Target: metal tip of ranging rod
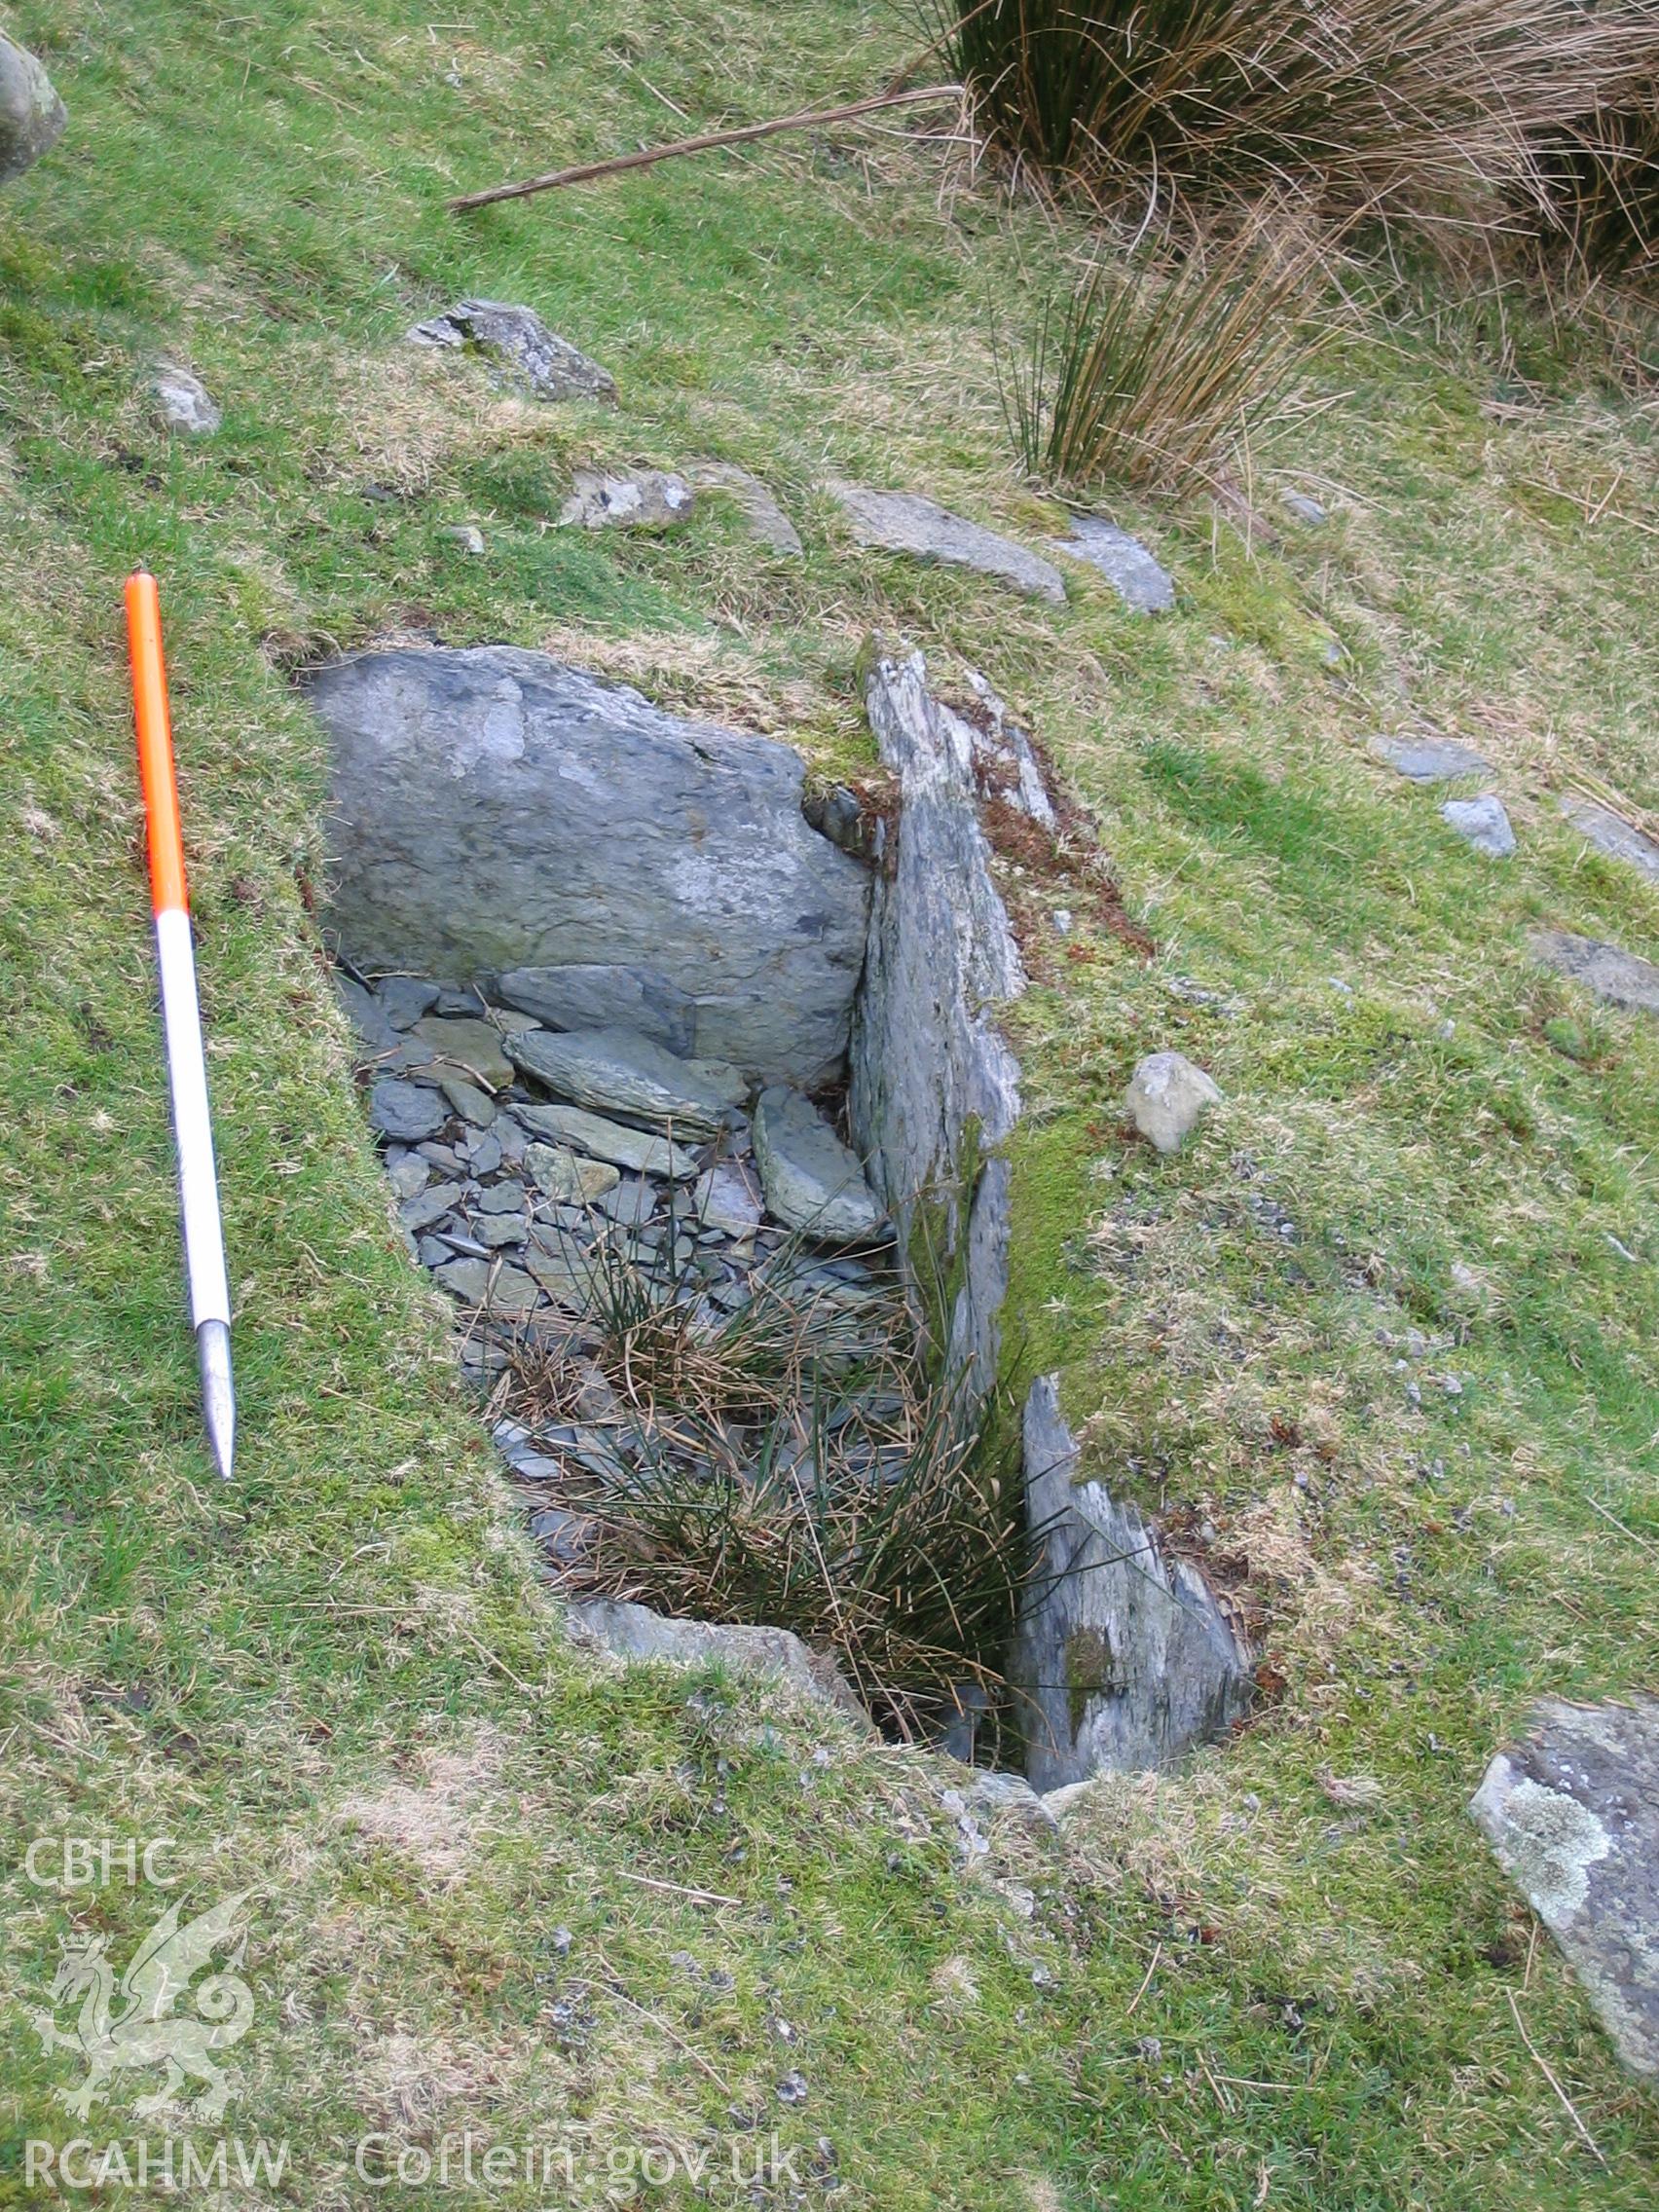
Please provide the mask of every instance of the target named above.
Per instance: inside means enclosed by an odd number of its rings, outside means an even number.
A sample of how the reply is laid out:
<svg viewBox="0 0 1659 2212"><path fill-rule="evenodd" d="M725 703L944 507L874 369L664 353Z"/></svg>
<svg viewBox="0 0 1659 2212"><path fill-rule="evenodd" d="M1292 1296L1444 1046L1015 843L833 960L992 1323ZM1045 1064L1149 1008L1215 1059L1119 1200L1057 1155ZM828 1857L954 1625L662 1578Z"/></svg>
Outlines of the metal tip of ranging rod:
<svg viewBox="0 0 1659 2212"><path fill-rule="evenodd" d="M236 1417L229 1325L210 1319L201 1324L197 1336L204 1421L209 1445L221 1478L231 1478L234 1456Z"/></svg>

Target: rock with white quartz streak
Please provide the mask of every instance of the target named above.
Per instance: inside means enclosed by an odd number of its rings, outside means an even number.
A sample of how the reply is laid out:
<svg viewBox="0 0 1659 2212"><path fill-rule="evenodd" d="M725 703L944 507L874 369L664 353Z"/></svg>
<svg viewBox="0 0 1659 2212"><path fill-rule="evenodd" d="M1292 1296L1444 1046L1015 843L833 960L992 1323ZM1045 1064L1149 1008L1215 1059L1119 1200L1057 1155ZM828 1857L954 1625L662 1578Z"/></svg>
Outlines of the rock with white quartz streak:
<svg viewBox="0 0 1659 2212"><path fill-rule="evenodd" d="M1176 1154L1209 1106L1220 1103L1223 1095L1213 1079L1176 1051L1161 1051L1143 1058L1136 1067L1124 1100L1126 1115L1140 1133L1161 1154Z"/></svg>

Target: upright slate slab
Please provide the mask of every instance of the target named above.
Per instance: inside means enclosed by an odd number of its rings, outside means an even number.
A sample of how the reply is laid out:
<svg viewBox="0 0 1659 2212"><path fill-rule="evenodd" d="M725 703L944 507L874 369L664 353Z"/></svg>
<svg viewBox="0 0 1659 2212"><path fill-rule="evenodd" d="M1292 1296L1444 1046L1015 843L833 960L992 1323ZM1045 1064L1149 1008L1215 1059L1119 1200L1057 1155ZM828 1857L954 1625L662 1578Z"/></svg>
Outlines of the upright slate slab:
<svg viewBox="0 0 1659 2212"><path fill-rule="evenodd" d="M863 956L870 887L866 870L809 826L801 811L804 765L785 745L660 712L637 692L529 651L493 648L375 650L314 671L307 687L333 744L330 927L359 967L468 979L527 969L630 970L661 978L692 1004L696 1054L813 1089L840 1072Z"/></svg>

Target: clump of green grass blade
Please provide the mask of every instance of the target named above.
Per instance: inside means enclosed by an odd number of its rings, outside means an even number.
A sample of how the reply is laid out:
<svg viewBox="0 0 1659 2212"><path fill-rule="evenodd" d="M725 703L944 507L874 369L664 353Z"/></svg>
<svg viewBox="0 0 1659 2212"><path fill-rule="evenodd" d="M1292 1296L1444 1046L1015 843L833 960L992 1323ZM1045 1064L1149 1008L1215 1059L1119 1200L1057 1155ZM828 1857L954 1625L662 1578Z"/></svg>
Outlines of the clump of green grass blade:
<svg viewBox="0 0 1659 2212"><path fill-rule="evenodd" d="M1199 198L1259 192L1276 180L1350 204L1412 212L1492 200L1494 190L1525 183L1540 204L1531 134L1561 128L1628 72L1636 27L1627 9L1587 10L1572 0L939 0L944 41L988 138L1049 180L1101 193Z"/></svg>
<svg viewBox="0 0 1659 2212"><path fill-rule="evenodd" d="M1157 491L1210 470L1228 440L1260 433L1289 397L1322 340L1306 319L1310 284L1326 248L1316 234L1276 232L1270 219L1258 217L1218 244L1174 258L1156 242L1120 257L1100 256L1068 298L1047 302L1026 354L1006 364L1002 395L1010 430L1029 475L1061 490L1116 481Z"/></svg>

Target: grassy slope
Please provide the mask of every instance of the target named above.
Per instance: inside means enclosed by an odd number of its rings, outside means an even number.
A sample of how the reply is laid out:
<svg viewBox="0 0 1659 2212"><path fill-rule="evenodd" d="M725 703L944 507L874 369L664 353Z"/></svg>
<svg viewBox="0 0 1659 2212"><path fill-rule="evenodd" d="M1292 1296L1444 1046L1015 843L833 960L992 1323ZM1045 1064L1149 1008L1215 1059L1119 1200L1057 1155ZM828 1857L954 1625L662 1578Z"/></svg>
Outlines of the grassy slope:
<svg viewBox="0 0 1659 2212"><path fill-rule="evenodd" d="M1651 2201L1655 2133L1546 1941L1535 1949L1460 1814L1489 1749L1541 1687L1598 1696L1655 1679L1650 1604L1658 1221L1650 1158L1659 1031L1587 1007L1527 965L1522 928L1547 918L1659 953L1659 901L1562 832L1541 778L1568 762L1659 808L1648 709L1654 686L1650 445L1641 420L1561 368L1517 415L1479 332L1397 307L1332 361L1335 407L1294 456L1350 495L1330 532L1253 549L1197 508L1141 518L1181 573L1182 611L1140 626L1088 587L1054 619L965 581L854 556L811 484L829 465L917 485L1028 526L1046 511L1010 479L988 384L981 295L1065 241L983 198L941 198L937 164L894 138L774 148L456 224L445 191L680 129L658 92L701 123L879 85L903 53L903 25L845 1L817 10L473 7L443 27L390 0L211 18L176 0L15 9L74 108L74 136L0 206L5 878L4 1701L0 1708L7 1978L0 2200L22 2199L19 2143L67 2125L25 2016L71 1930L146 1928L154 1899L43 1894L14 1864L31 1834L176 1835L198 1903L252 1883L259 2023L240 2047L240 2128L292 2139L303 2204L420 2200L329 2175L364 2125L589 2137L578 2200L604 2188L608 2146L726 2144L746 2104L798 2144L833 2141L850 2201L899 2205L1633 2206ZM1019 1161L1031 1353L1058 1358L1102 1464L1208 1512L1261 1603L1287 1694L1245 1743L1180 1781L1120 1789L1054 1855L1007 1840L1036 1919L959 1874L923 1773L743 1686L590 1676L553 1639L432 1315L391 1238L307 912L319 856L319 751L280 674L301 654L397 628L558 645L845 761L862 749L852 665L875 622L974 660L1020 705L1103 825L1157 959L1088 940L1024 1014L1035 1118ZM164 571L240 1321L244 1454L234 1493L209 1487L184 1334L117 616L119 576L142 555ZM738 459L776 480L807 527L805 565L769 564L714 511L661 548L546 534L571 458ZM396 342L413 316L466 289L531 301L620 376L616 416L530 410ZM1508 869L1485 867L1348 745L1406 699L1504 760L1527 848ZM1230 1103L1174 1165L1123 1149L1113 1104L1135 1055L1170 1043L1212 1064ZM149 421L136 379L159 348L186 351L228 410L211 444L170 443ZM1456 1336L1423 1366L1466 1383L1413 1410L1379 1328ZM1608 2161L1593 2160L1517 2032L1511 1998ZM1288 1247L1248 1209L1265 1196L1298 1225ZM479 563L439 535L467 519L491 541ZM1380 1804L1333 1803L1355 1775L1384 1784ZM1170 991L1183 977L1226 994L1225 1013ZM811 2093L787 2111L772 2084L794 2065ZM629 1872L737 1899L700 1906Z"/></svg>

